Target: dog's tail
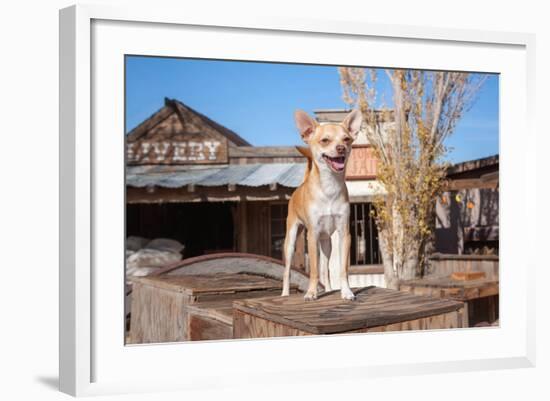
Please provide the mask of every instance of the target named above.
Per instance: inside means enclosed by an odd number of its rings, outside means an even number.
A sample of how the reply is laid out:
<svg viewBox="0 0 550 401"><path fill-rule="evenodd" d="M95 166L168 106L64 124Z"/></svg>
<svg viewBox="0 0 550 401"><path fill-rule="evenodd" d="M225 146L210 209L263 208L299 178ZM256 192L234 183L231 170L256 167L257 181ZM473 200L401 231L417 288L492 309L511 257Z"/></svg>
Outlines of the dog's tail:
<svg viewBox="0 0 550 401"><path fill-rule="evenodd" d="M309 175L312 168L313 158L310 148L301 146L296 146L296 148L301 154L307 158L307 165L304 177L304 181L306 180Z"/></svg>

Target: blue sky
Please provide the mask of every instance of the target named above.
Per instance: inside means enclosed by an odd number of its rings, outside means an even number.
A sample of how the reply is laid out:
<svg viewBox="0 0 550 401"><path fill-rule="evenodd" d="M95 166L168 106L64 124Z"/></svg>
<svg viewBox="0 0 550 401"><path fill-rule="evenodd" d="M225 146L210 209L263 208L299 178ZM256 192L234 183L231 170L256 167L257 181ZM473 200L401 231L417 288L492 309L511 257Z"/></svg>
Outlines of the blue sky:
<svg viewBox="0 0 550 401"><path fill-rule="evenodd" d="M164 105L164 97L175 98L236 132L255 146L275 146L294 145L302 143L293 122L293 111L299 108L311 113L316 109L337 108L346 108L342 95L337 68L332 66L222 61L132 56L126 58L126 122L128 131L150 116ZM458 162L498 154L498 76L492 75L485 83L472 107L463 117L447 144L452 149L448 157L451 162ZM379 79L380 92L386 91L387 81Z"/></svg>

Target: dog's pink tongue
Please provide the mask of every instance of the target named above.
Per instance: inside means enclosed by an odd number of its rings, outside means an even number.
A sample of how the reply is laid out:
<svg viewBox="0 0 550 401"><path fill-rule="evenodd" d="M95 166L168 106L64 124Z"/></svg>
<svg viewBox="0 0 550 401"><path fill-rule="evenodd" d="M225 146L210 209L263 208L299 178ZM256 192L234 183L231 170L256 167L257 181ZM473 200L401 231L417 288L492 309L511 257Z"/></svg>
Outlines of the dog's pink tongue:
<svg viewBox="0 0 550 401"><path fill-rule="evenodd" d="M332 165L336 170L343 170L345 165L343 159L334 159L330 161Z"/></svg>

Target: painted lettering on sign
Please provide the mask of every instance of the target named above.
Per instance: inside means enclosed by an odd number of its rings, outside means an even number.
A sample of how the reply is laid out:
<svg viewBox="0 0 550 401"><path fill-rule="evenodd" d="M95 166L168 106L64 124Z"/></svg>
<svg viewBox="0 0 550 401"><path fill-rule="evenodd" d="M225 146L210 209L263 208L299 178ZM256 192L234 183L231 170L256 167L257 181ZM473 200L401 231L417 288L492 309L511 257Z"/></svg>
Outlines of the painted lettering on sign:
<svg viewBox="0 0 550 401"><path fill-rule="evenodd" d="M346 171L346 179L372 179L376 178L378 160L375 155L375 153L371 146L365 145L361 146L353 147L348 163Z"/></svg>
<svg viewBox="0 0 550 401"><path fill-rule="evenodd" d="M158 141L154 142L148 141L133 142L127 143L126 151L128 164L168 164L172 163L176 164L211 163L225 163L227 160L227 152L226 148L222 142L214 140L207 140L203 141Z"/></svg>

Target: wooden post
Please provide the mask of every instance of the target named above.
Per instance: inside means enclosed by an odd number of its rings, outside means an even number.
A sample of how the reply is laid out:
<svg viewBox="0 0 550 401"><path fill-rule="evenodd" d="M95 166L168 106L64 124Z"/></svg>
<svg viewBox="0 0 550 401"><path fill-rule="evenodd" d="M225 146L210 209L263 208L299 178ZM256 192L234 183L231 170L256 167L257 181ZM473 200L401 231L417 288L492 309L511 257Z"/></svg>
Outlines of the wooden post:
<svg viewBox="0 0 550 401"><path fill-rule="evenodd" d="M463 315L463 324L462 322L464 328L470 327L470 322L469 324L470 318L470 306L471 302L464 302Z"/></svg>
<svg viewBox="0 0 550 401"><path fill-rule="evenodd" d="M496 304L495 300L496 296L489 296L488 298L487 296L488 308L488 320L490 324L493 324L496 320Z"/></svg>
<svg viewBox="0 0 550 401"><path fill-rule="evenodd" d="M239 247L239 251L244 253L248 252L248 248L247 233L248 229L247 224L247 201L243 199L239 203L238 209L237 214L238 212L238 219L239 225L238 223Z"/></svg>
<svg viewBox="0 0 550 401"><path fill-rule="evenodd" d="M464 303L466 304L465 310L467 311L467 317L468 325L471 320L474 319L474 308L473 301L468 301Z"/></svg>

